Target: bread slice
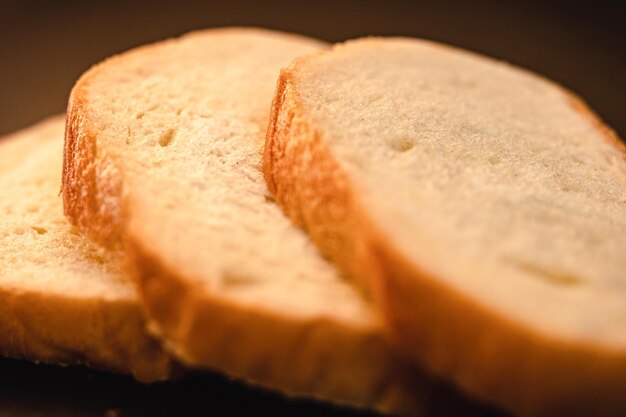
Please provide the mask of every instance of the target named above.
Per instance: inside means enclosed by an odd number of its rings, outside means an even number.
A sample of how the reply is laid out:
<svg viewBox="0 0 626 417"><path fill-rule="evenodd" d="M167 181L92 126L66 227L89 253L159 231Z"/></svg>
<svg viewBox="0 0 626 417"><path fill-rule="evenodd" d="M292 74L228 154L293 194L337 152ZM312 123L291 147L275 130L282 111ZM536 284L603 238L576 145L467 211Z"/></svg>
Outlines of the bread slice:
<svg viewBox="0 0 626 417"><path fill-rule="evenodd" d="M269 187L291 218L309 232L315 242L379 302L398 344L417 361L474 393L524 415L626 415L626 169L624 145L579 99L553 83L511 65L435 43L414 39L370 39L340 44L331 51L300 59L281 72L267 136L264 167Z"/></svg>
<svg viewBox="0 0 626 417"><path fill-rule="evenodd" d="M50 363L71 364L85 364L112 371L132 374L140 380L148 382L167 378L173 369L172 363L156 342L147 336L136 293L129 278L118 271L116 266L92 247L85 238L72 229L63 216L60 192L64 122L64 116L56 116L0 140L0 189L3 196L0 200L0 335L0 355Z"/></svg>
<svg viewBox="0 0 626 417"><path fill-rule="evenodd" d="M168 348L188 366L220 370L226 374L291 395L312 397L407 415L415 415L430 407L449 406L447 394L435 406L432 383L397 360L384 343L379 320L367 302L319 254L301 231L293 227L268 195L261 172L262 152L270 105L279 69L296 56L319 49L325 45L307 38L259 29L223 29L202 31L128 52L98 65L80 78L70 97L63 185L65 210L71 220L97 241L113 248L121 247L129 254L153 331L161 337Z"/></svg>

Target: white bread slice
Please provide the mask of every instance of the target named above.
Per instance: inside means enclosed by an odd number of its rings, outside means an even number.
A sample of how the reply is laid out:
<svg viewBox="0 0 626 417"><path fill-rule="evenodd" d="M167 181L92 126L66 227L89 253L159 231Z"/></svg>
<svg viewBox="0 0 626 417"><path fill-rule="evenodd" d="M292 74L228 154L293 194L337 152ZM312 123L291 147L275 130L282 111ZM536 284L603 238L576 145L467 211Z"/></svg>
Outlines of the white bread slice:
<svg viewBox="0 0 626 417"><path fill-rule="evenodd" d="M439 44L415 39L369 39L351 41L328 52L299 59L281 73L267 136L264 171L269 187L291 218L309 232L315 242L379 302L398 343L414 359L473 393L526 415L626 415L626 164L623 144L579 99L555 84L507 64Z"/></svg>
<svg viewBox="0 0 626 417"><path fill-rule="evenodd" d="M96 251L84 237L72 230L63 215L62 202L59 192L61 177L63 138L65 124L63 115L47 119L29 128L0 139L0 189L3 196L0 200L0 355L48 363L89 365L107 370L132 374L138 379L146 382L165 379L173 369L171 361L156 342L145 334L145 325L131 280L119 272L114 264Z"/></svg>
<svg viewBox="0 0 626 417"><path fill-rule="evenodd" d="M262 152L270 105L279 69L296 56L322 48L323 44L306 38L257 29L225 29L203 31L128 52L98 65L83 76L71 92L63 189L66 214L94 239L110 247L120 247L129 253L152 328L184 363L193 367L209 368L291 395L312 397L407 415L417 415L433 406L453 406L457 400L444 394L439 405L431 398L432 383L397 360L384 343L379 320L365 300L318 253L302 232L294 227L270 199L261 173Z"/></svg>

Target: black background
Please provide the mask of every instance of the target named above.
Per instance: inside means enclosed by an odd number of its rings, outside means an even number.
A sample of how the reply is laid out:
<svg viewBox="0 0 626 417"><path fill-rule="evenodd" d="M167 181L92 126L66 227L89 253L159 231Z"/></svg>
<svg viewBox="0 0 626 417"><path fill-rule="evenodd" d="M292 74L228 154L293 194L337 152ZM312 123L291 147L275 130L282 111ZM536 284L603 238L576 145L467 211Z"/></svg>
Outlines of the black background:
<svg viewBox="0 0 626 417"><path fill-rule="evenodd" d="M129 377L105 374L80 367L63 368L43 365L37 365L14 360L0 359L0 417L182 417L245 416L274 417L281 416L306 417L376 417L371 413L360 413L352 410L336 408L308 401L289 401L273 393L252 389L214 374L191 376L181 381L152 385L139 385Z"/></svg>
<svg viewBox="0 0 626 417"><path fill-rule="evenodd" d="M580 95L622 136L626 133L625 107L626 79L626 23L625 1L468 1L239 1L216 3L208 1L119 0L105 1L34 1L0 0L0 134L24 127L48 115L64 111L68 94L75 80L91 65L114 53L145 43L206 27L230 25L253 25L297 32L331 41L338 41L365 35L403 35L424 37L477 51L523 66L552 78ZM249 389L216 376L198 377L174 384L146 387L133 383L129 378L107 375L79 368L63 369L0 359L0 416L105 416L107 409L121 409L119 416L216 415L248 415L259 414L312 416L352 415L347 410L336 410L306 402L288 402L274 395ZM218 407L226 407L230 412L218 413Z"/></svg>

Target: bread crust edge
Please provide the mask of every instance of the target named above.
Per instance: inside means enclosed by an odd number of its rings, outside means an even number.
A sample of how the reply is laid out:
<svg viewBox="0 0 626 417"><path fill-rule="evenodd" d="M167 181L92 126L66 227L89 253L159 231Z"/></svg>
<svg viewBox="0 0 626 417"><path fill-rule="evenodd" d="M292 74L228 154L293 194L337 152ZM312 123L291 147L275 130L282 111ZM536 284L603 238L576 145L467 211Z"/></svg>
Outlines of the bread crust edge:
<svg viewBox="0 0 626 417"><path fill-rule="evenodd" d="M100 299L77 298L32 291L20 291L9 288L0 288L0 354L8 357L52 364L71 365L85 365L99 370L132 375L139 381L147 383L169 379L177 371L168 356L164 355L158 343L145 333L143 321L138 305L128 300L109 301Z"/></svg>
<svg viewBox="0 0 626 417"><path fill-rule="evenodd" d="M122 223L126 216L122 201L122 173L112 158L102 153L97 144L97 136L85 117L86 108L84 98L92 78L96 77L102 65L97 65L85 73L74 86L69 97L66 118L61 187L64 213L70 224L79 228L91 241L108 250L113 262L124 263L121 237ZM183 369L146 333L144 321L137 299L135 312L128 319L134 322L141 319L144 323L136 323L135 331L126 333L126 344L140 346L145 352L136 352L132 358L127 357L128 367L139 381L147 382L177 377L183 373ZM145 363L144 356L150 360ZM118 60L116 56L109 60ZM155 369L149 370L151 364Z"/></svg>
<svg viewBox="0 0 626 417"><path fill-rule="evenodd" d="M285 316L215 296L182 276L139 240L130 237L127 241L134 275L138 280L144 312L150 319L150 329L182 363L191 368L216 371L238 380L294 398L309 398L355 408L369 408L394 415L409 416L428 415L432 413L478 415L485 410L429 375L397 357L384 342L376 329L355 330L346 328L342 323L322 317L303 319Z"/></svg>
<svg viewBox="0 0 626 417"><path fill-rule="evenodd" d="M423 409L434 408L472 410L467 400L455 393L453 400L447 393L454 392L447 387L435 388L440 385L412 369L411 365L397 359L381 339L378 331L368 330L357 332L344 328L342 324L321 318L304 322L221 300L195 285L172 268L128 227L132 220L132 208L124 186L124 172L98 143L98 135L89 122L86 103L89 85L108 61L124 59L122 54L96 66L83 75L71 92L67 112L62 185L64 211L67 218L93 241L116 255L135 279L140 295L140 304L150 332L161 340L167 350L189 367L221 371L230 376L295 397L314 398L360 408L369 408L406 416L418 415ZM231 333L238 328L245 329L240 336L246 341L237 350L229 345ZM351 376L357 368L352 366L356 360L364 368L360 377ZM307 336L320 341L310 344L316 348L303 348ZM301 357L297 364L290 363L294 355ZM102 200L115 202L103 205ZM154 46L150 45L138 49L148 49ZM358 360L354 357L357 352L361 356Z"/></svg>
<svg viewBox="0 0 626 417"><path fill-rule="evenodd" d="M386 319L389 337L400 352L435 373L450 379L467 392L509 410L531 416L547 416L562 413L573 416L600 415L623 415L626 411L622 389L626 380L626 358L623 352L615 352L590 345L573 345L503 317L445 284L405 258L369 218L349 180L314 127L307 119L305 110L297 95L297 83L294 71L309 57L297 60L281 72L271 111L264 156L264 173L269 189L294 223L307 231L318 247L370 294ZM577 96L558 86L566 95L571 105L598 128L607 142L626 155L626 147ZM448 348L456 345L465 346L459 350ZM364 272L369 275L366 279L357 275Z"/></svg>

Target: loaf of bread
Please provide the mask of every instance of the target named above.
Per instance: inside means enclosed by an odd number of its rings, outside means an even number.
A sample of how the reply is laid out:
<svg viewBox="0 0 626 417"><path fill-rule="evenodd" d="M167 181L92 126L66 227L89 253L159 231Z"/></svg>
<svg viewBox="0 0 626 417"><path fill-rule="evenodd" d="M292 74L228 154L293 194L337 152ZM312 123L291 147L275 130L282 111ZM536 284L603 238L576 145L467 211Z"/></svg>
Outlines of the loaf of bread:
<svg viewBox="0 0 626 417"><path fill-rule="evenodd" d="M380 305L398 346L415 360L471 392L523 415L626 416L626 154L624 145L579 99L554 83L511 65L431 42L414 39L367 39L347 42L327 51L299 59L281 73L273 106L265 151L264 168L268 186L291 219L306 229L324 253L336 261Z"/></svg>
<svg viewBox="0 0 626 417"><path fill-rule="evenodd" d="M41 122L29 128L0 139L0 218L0 355L54 364L84 364L111 371L132 374L140 380L148 382L167 378L173 369L172 362L155 341L146 335L145 325L131 280L119 271L117 266L68 224L63 216L62 201L59 195L63 150L64 116L56 116Z"/></svg>
<svg viewBox="0 0 626 417"><path fill-rule="evenodd" d="M301 231L293 226L269 196L261 173L262 155L269 110L279 70L297 56L321 49L324 45L308 38L257 29L225 29L202 31L128 52L94 67L79 80L71 93L66 140L63 191L65 210L72 222L110 250L123 250L137 277L142 300L152 328L168 349L190 367L215 369L237 378L295 396L303 396L407 415L419 415L428 409L455 407L464 401L396 358L386 345L379 319L366 300L323 259ZM471 406L462 408L464 414L473 414Z"/></svg>

